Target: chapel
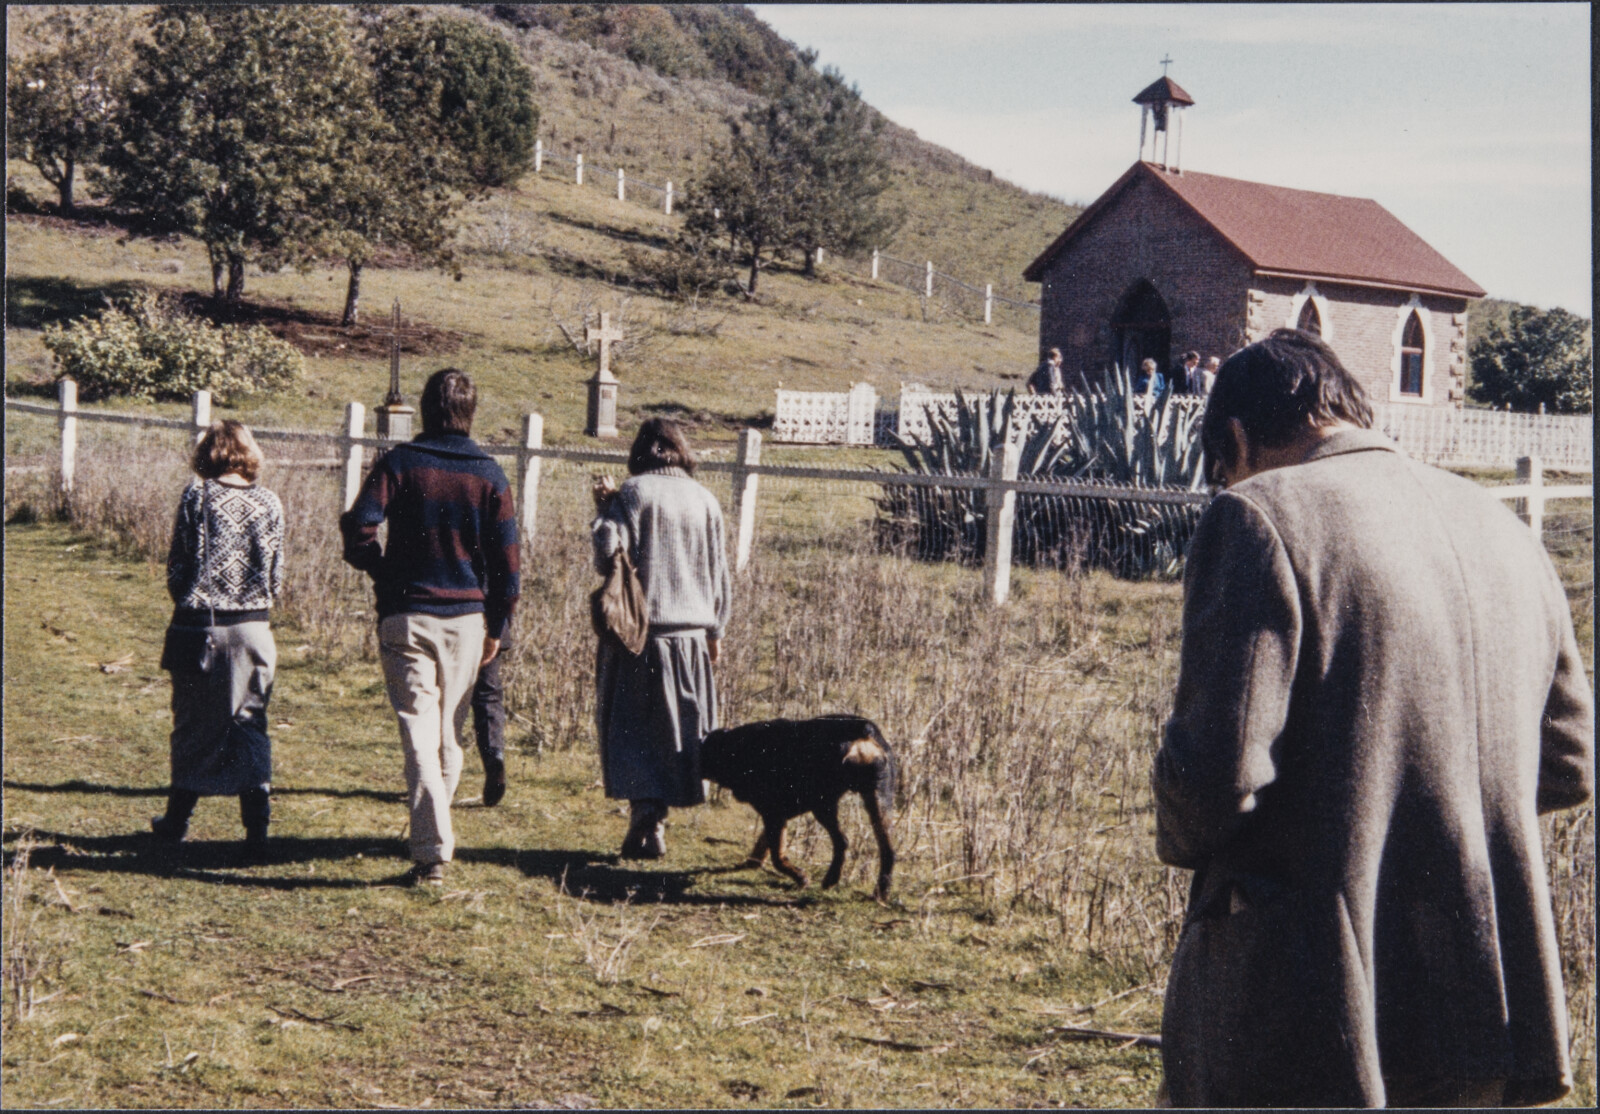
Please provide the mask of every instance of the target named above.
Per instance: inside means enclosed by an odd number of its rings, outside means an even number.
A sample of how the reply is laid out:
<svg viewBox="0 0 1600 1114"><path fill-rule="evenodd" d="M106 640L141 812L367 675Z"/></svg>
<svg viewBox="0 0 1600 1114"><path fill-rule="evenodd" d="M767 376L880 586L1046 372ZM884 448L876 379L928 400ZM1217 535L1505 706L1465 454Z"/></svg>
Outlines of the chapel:
<svg viewBox="0 0 1600 1114"><path fill-rule="evenodd" d="M1463 398L1468 301L1486 292L1375 201L1235 179L1180 168L1182 112L1196 102L1165 75L1133 98L1142 107L1139 159L1088 207L1023 273L1027 281L1041 283L1040 352L1061 348L1064 368L1095 381L1110 363L1133 369L1149 356L1170 376L1187 350L1223 357L1283 326L1320 334L1366 389L1371 402L1460 407Z"/></svg>

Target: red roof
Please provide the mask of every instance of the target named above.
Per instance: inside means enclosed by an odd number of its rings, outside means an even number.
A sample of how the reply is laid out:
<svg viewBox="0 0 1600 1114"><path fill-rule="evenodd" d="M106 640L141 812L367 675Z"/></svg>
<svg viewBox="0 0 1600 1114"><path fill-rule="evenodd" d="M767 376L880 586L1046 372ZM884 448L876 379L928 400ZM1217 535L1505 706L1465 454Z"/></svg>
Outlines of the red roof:
<svg viewBox="0 0 1600 1114"><path fill-rule="evenodd" d="M1263 184L1190 171L1177 173L1140 161L1088 208L1023 274L1028 281L1041 281L1043 270L1090 221L1106 209L1138 175L1146 176L1168 189L1238 251L1258 272L1480 298L1486 292L1375 201Z"/></svg>
<svg viewBox="0 0 1600 1114"><path fill-rule="evenodd" d="M1196 103L1185 91L1168 77L1163 76L1144 89L1133 98L1133 102L1142 104L1149 103L1169 102L1190 107Z"/></svg>

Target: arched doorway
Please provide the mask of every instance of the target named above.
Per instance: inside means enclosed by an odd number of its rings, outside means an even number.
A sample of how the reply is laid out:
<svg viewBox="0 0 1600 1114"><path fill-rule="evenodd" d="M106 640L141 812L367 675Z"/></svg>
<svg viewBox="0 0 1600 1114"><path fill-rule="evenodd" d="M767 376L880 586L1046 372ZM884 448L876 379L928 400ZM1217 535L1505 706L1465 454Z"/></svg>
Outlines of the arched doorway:
<svg viewBox="0 0 1600 1114"><path fill-rule="evenodd" d="M1165 302L1149 280L1141 279L1134 283L1124 295L1111 319L1112 345L1111 359L1126 371L1135 374L1144 358L1154 358L1163 376L1169 375L1171 333L1170 316Z"/></svg>

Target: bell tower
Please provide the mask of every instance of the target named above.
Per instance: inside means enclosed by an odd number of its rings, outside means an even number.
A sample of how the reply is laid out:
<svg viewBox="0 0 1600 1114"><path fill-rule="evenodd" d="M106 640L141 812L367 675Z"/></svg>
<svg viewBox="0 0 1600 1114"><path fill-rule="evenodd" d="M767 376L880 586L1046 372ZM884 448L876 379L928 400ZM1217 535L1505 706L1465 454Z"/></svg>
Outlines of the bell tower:
<svg viewBox="0 0 1600 1114"><path fill-rule="evenodd" d="M1141 105L1140 148L1139 157L1141 161L1156 162L1159 147L1159 165L1164 169L1178 170L1181 157L1182 110L1195 103L1187 93L1166 75L1166 68L1171 62L1170 56L1162 59L1163 76L1137 94L1132 101ZM1169 127L1176 115L1178 141L1170 165L1168 160L1170 133ZM1145 153L1147 133L1150 147L1148 160ZM1149 126L1153 118L1153 131Z"/></svg>

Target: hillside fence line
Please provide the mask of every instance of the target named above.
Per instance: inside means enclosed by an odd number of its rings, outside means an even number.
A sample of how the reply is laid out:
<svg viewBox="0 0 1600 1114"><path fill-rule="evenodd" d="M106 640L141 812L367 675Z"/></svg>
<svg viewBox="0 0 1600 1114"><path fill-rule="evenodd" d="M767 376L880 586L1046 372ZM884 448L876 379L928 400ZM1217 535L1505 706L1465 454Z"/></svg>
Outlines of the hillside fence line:
<svg viewBox="0 0 1600 1114"><path fill-rule="evenodd" d="M818 247L816 263L820 265L830 258L839 266L863 277L895 284L965 315L991 325L997 310L1033 315L1028 320L1037 323L1040 304L996 294L993 282L978 285L938 270L932 260L918 263L890 256L875 248L869 257L858 259L828 255L828 248ZM601 189L618 202L645 205L671 215L684 196L681 185L669 180L659 183L628 175L624 166L606 167L585 160L584 154L576 151L569 157L546 149L542 139L535 141L533 174L542 175L547 164L568 167L575 186Z"/></svg>
<svg viewBox="0 0 1600 1114"><path fill-rule="evenodd" d="M863 468L829 468L761 463L762 434L747 428L739 432L734 460L703 459L700 470L728 477L735 567L742 571L751 564L755 548L761 478L769 477L808 487L853 489L881 508L885 503L874 494L901 492L900 505L919 497L948 505L952 499L981 499L985 512L985 543L982 549L984 597L994 605L1003 604L1009 596L1018 497L1047 496L1032 503L1055 506L1054 514L1096 514L1104 522L1122 522L1207 503L1210 493L1183 489L1151 489L1018 478L1020 445L1012 440L996 458L988 474L938 476ZM56 406L5 398L6 414L29 414L54 418L58 432L57 472L60 489L69 496L74 486L80 422L177 430L195 440L211 424L211 395L205 390L192 395L190 420L78 408L76 383L65 378L59 382ZM513 461L519 526L524 543L531 543L538 533L541 470L545 461L606 465L625 470L627 452L619 449L554 448L543 445L543 416L535 412L522 415L522 436L517 444L480 443L487 453ZM342 508L352 505L369 465L367 451L381 452L395 442L365 435L366 407L360 402L347 403L343 430L336 433L286 429L252 428L259 442L326 446L328 456L287 462L295 466L342 470ZM1518 483L1488 488L1497 498L1506 499L1543 541L1547 503L1557 500L1592 500L1590 485L1549 485L1544 482L1544 464L1535 456L1518 461ZM31 467L7 464L7 474Z"/></svg>
<svg viewBox="0 0 1600 1114"><path fill-rule="evenodd" d="M1593 415L1549 415L1380 403L1374 406L1375 425L1414 458L1439 465L1513 467L1524 457L1538 457L1546 468L1592 473ZM859 382L843 392L777 390L772 431L773 441L796 444L894 447L897 438L929 438L929 412L955 416L955 393L936 392L917 384L905 385L897 401L881 407L874 386ZM1017 395L1016 404L1018 434L1035 424L1056 419L1065 407L1061 396ZM1179 395L1174 401L1179 407L1202 408L1204 398Z"/></svg>

